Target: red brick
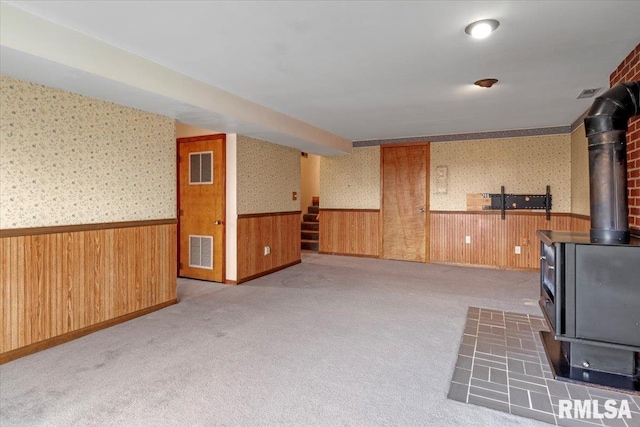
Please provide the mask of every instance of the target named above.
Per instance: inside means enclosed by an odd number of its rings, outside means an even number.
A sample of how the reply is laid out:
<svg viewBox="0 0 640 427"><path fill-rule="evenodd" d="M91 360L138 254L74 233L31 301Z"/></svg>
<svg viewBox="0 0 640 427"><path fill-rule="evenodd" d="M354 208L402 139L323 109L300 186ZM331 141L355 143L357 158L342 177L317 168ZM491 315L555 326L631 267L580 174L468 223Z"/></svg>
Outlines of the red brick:
<svg viewBox="0 0 640 427"><path fill-rule="evenodd" d="M635 226L640 227L640 118L635 118L629 121L629 129L627 135L627 154L629 201L630 215L629 224ZM638 44L610 75L610 82L611 86L621 82L626 82L640 80L640 44Z"/></svg>
<svg viewBox="0 0 640 427"><path fill-rule="evenodd" d="M612 86L620 82L630 81L634 81L638 79L639 71L638 71L640 59L640 43L635 48L621 63L610 75L610 84Z"/></svg>
<svg viewBox="0 0 640 427"><path fill-rule="evenodd" d="M616 84L618 83L618 73L619 72L615 71L610 75L610 86L612 87Z"/></svg>
<svg viewBox="0 0 640 427"><path fill-rule="evenodd" d="M625 79L629 77L630 77L631 73L630 74L631 69L630 64L628 64L624 66L622 70L622 73Z"/></svg>

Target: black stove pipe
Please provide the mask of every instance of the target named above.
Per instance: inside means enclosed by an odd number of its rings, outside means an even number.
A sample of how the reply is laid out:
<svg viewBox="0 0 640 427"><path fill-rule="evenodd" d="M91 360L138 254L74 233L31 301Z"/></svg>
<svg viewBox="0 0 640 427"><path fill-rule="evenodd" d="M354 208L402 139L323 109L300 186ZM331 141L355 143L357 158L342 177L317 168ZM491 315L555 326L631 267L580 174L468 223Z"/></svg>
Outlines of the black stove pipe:
<svg viewBox="0 0 640 427"><path fill-rule="evenodd" d="M591 225L590 236L592 243L611 244L628 244L630 240L630 232L628 222L627 149L626 134L628 127L628 120L632 117L640 114L640 81L626 83L620 83L595 99L584 120L586 135L588 139L589 159Z"/></svg>

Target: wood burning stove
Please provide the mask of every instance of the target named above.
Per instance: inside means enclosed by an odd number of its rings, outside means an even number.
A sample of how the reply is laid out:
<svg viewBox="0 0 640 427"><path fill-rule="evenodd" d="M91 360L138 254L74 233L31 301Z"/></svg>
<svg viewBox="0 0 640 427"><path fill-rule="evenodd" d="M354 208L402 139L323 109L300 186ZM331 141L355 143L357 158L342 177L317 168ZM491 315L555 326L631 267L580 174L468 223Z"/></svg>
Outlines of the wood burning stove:
<svg viewBox="0 0 640 427"><path fill-rule="evenodd" d="M541 241L540 306L552 332L542 333L547 355L557 378L581 381L640 392L640 238L631 236L628 224L626 134L628 118L640 114L640 81L618 85L596 99L585 119L585 128L589 142L591 229L589 233L537 231Z"/></svg>
<svg viewBox="0 0 640 427"><path fill-rule="evenodd" d="M541 288L540 307L553 333L543 334L543 341L556 376L582 381L596 382L629 390L640 390L638 380L640 365L636 352L640 352L640 239L632 238L629 245L604 245L592 244L588 233L539 231L538 235L541 239Z"/></svg>

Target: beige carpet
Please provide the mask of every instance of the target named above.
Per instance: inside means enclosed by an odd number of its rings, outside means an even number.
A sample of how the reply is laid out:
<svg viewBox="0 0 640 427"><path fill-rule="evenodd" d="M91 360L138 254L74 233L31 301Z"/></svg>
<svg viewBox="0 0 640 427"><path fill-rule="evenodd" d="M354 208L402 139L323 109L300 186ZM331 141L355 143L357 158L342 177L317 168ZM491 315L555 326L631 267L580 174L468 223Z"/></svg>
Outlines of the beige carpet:
<svg viewBox="0 0 640 427"><path fill-rule="evenodd" d="M138 319L0 366L0 425L59 426L258 425L350 425L519 426L533 426L545 424L504 413L447 399L469 305L537 315L538 274L309 254L303 254L303 263L266 277L236 287L186 280L179 280L179 304Z"/></svg>

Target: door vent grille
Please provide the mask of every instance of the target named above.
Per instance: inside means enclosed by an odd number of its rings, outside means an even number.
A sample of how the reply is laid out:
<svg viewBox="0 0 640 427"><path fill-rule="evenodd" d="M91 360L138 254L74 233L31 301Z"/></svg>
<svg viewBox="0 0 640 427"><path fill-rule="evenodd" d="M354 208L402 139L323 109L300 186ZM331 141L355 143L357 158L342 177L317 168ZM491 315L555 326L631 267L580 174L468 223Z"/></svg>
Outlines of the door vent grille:
<svg viewBox="0 0 640 427"><path fill-rule="evenodd" d="M213 269L213 236L205 236L189 235L189 266L191 267L207 269Z"/></svg>
<svg viewBox="0 0 640 427"><path fill-rule="evenodd" d="M189 153L189 182L191 185L198 184L213 184L213 151L207 152Z"/></svg>

